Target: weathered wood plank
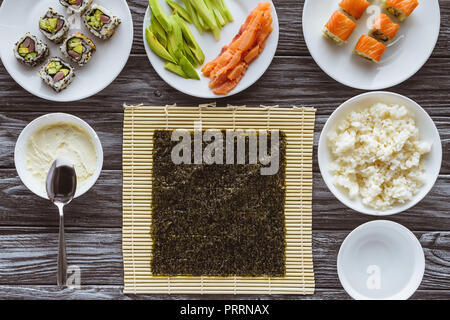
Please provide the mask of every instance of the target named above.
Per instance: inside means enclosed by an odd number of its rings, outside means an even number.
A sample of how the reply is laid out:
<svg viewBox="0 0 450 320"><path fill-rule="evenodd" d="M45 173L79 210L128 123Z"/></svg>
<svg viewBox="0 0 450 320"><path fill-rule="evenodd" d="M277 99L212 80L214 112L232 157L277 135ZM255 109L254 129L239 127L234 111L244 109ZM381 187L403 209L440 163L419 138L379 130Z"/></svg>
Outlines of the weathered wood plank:
<svg viewBox="0 0 450 320"><path fill-rule="evenodd" d="M57 228L42 228L0 227L0 251L2 255L0 262L0 285L50 285L55 284L57 244ZM123 285L123 278L121 244L121 228L105 229L66 228L69 265L77 265L81 270L81 285ZM450 290L450 232L414 232L424 247L427 269L420 290ZM313 244L316 284L316 288L341 288L336 271L336 260L338 251L341 244L349 232L337 231L314 231Z"/></svg>
<svg viewBox="0 0 450 320"><path fill-rule="evenodd" d="M124 103L133 104L145 103L152 105L162 105L176 103L180 105L193 105L212 102L187 96L173 89L162 80L151 67L146 56L132 56L123 72L110 86L96 96L83 100L66 104L50 102L37 98L26 92L12 80L2 65L0 65L0 91L2 95L1 107L3 112L86 112L122 112ZM317 107L319 115L330 115L342 102L364 91L351 89L338 83L323 73L310 57L284 57L275 58L270 68L260 80L250 88L239 94L229 98L218 100L218 105L223 106L229 104L257 106L261 104L287 106L297 105L312 106ZM413 77L402 84L388 90L408 96L419 103L433 116L450 116L447 97L450 84L450 59L431 58L424 67Z"/></svg>
<svg viewBox="0 0 450 320"><path fill-rule="evenodd" d="M123 295L123 286L82 286L80 290L72 289L65 289L61 290L54 286L0 286L0 300L13 300L17 299L34 300L40 299L41 300L199 300L203 299L214 300L253 300L255 299L262 300L345 300L350 299L343 289L316 289L315 294L308 296L282 296L278 295L266 296L216 296L192 295ZM412 300L417 300L450 299L450 291L446 290L419 290L413 295Z"/></svg>
<svg viewBox="0 0 450 320"><path fill-rule="evenodd" d="M92 190L82 197L73 201L66 209L66 225L70 227L84 227L88 228L101 227L122 227L122 208L121 204L122 192L122 176L121 171L115 171L105 170ZM0 226L11 226L56 227L58 223L56 209L47 201L32 195L20 181L14 169L0 170ZM436 185L429 195L419 204L406 212L387 218L405 225L412 230L423 231L450 231L450 221L448 217L448 199L450 195L450 175L441 175ZM360 214L344 206L332 195L324 183L319 173L314 173L313 230L351 230L357 226L375 218Z"/></svg>
<svg viewBox="0 0 450 320"><path fill-rule="evenodd" d="M69 112L80 117L88 122L97 132L102 142L104 153L104 169L111 170L117 170L121 169L122 163L121 159L122 155L122 138L123 116L121 113L89 113ZM44 114L40 112L32 112L28 113L18 112L7 112L0 114L0 155L0 168L14 168L14 149L16 141L24 127L32 120ZM443 161L441 173L445 174L450 173L450 117L445 117L435 116L433 118L440 133L443 147ZM317 146L322 129L328 119L327 115L318 114L316 119L314 149L314 171L318 173L317 154Z"/></svg>

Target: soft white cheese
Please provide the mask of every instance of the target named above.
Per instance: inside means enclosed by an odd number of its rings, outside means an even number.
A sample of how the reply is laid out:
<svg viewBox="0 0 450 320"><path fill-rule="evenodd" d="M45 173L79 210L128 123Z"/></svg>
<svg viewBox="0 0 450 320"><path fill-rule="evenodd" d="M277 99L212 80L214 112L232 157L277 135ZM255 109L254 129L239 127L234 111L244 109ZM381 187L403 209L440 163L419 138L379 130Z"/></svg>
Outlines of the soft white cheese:
<svg viewBox="0 0 450 320"><path fill-rule="evenodd" d="M88 133L83 129L75 125L67 123L58 123L56 124L44 127L36 132L29 138L27 152L27 168L35 179L40 183L42 188L45 188L45 183L48 172L54 161L58 158L64 158L71 162L74 166L77 177L77 188L84 186L89 179L94 175L97 165L97 155L95 147Z"/></svg>
<svg viewBox="0 0 450 320"><path fill-rule="evenodd" d="M351 112L346 118L339 122L334 131L330 131L327 136L329 147L334 158L329 170L333 173L335 185L346 190L352 199L359 197L366 206L379 210L385 210L393 206L406 203L416 194L425 181L425 174L423 164L423 155L430 152L432 146L428 143L420 140L419 133L414 117L406 107L397 105L390 106L380 103L369 108Z"/></svg>

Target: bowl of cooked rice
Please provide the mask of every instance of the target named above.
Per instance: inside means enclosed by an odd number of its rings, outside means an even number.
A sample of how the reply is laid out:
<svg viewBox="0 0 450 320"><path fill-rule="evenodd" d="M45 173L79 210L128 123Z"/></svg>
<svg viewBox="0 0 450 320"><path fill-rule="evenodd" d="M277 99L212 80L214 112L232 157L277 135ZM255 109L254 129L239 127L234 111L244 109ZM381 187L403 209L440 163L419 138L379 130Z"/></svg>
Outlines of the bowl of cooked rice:
<svg viewBox="0 0 450 320"><path fill-rule="evenodd" d="M385 92L369 92L355 97L345 102L330 116L323 129L319 140L318 157L320 170L327 187L345 205L361 213L379 216L396 214L409 209L422 200L434 186L440 171L442 160L442 146L438 131L433 121L423 108L411 99L395 93Z"/></svg>

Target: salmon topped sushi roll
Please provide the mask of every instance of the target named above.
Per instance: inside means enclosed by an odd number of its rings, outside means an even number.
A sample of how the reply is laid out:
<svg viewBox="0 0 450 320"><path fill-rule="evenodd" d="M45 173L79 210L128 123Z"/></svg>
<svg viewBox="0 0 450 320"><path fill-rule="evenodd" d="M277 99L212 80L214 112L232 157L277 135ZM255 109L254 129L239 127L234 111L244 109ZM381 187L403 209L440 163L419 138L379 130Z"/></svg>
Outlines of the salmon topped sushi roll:
<svg viewBox="0 0 450 320"><path fill-rule="evenodd" d="M400 21L402 21L411 15L411 14L419 4L418 0L383 0L383 6L386 11L387 11L395 17Z"/></svg>
<svg viewBox="0 0 450 320"><path fill-rule="evenodd" d="M370 35L375 38L382 41L389 41L395 38L395 37L400 26L392 21L387 15L382 13L377 18L374 23L370 32Z"/></svg>
<svg viewBox="0 0 450 320"><path fill-rule="evenodd" d="M367 0L342 0L339 4L342 10L356 19L359 19L364 13L370 4Z"/></svg>
<svg viewBox="0 0 450 320"><path fill-rule="evenodd" d="M339 45L341 45L346 42L356 27L356 23L339 10L336 10L333 14L325 26L323 30L324 36L334 41Z"/></svg>
<svg viewBox="0 0 450 320"><path fill-rule="evenodd" d="M382 56L386 49L386 46L375 39L371 37L366 35L362 35L357 44L353 52L357 55L373 62L378 62L381 60Z"/></svg>

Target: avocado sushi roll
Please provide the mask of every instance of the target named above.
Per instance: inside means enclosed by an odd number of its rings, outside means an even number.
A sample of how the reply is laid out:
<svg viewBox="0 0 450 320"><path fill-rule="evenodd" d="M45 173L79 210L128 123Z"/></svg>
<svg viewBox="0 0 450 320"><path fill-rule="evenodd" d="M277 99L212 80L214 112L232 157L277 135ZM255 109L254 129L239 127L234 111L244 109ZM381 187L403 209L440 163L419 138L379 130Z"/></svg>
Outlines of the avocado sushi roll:
<svg viewBox="0 0 450 320"><path fill-rule="evenodd" d="M104 40L111 38L114 34L121 21L120 19L114 16L105 8L101 6L94 4L90 8L83 17L84 23L88 30L92 33L97 37Z"/></svg>
<svg viewBox="0 0 450 320"><path fill-rule="evenodd" d="M93 0L60 0L61 5L65 6L66 7L68 12L74 14L83 14L89 7L92 4Z"/></svg>
<svg viewBox="0 0 450 320"><path fill-rule="evenodd" d="M73 80L75 76L73 68L67 63L58 57L54 57L49 59L47 63L43 66L39 73L40 76L44 82L57 92L61 91L68 87Z"/></svg>
<svg viewBox="0 0 450 320"><path fill-rule="evenodd" d="M56 43L61 43L66 36L69 29L69 25L67 21L64 16L57 13L51 7L39 21L39 28L42 33L50 40Z"/></svg>
<svg viewBox="0 0 450 320"><path fill-rule="evenodd" d="M48 46L44 43L40 41L34 36L27 32L15 45L14 50L15 56L18 60L31 67L33 67L39 64L49 55L49 51Z"/></svg>
<svg viewBox="0 0 450 320"><path fill-rule="evenodd" d="M64 55L72 61L80 66L83 66L89 61L96 50L96 47L92 40L80 33L74 33L68 37L60 48Z"/></svg>

